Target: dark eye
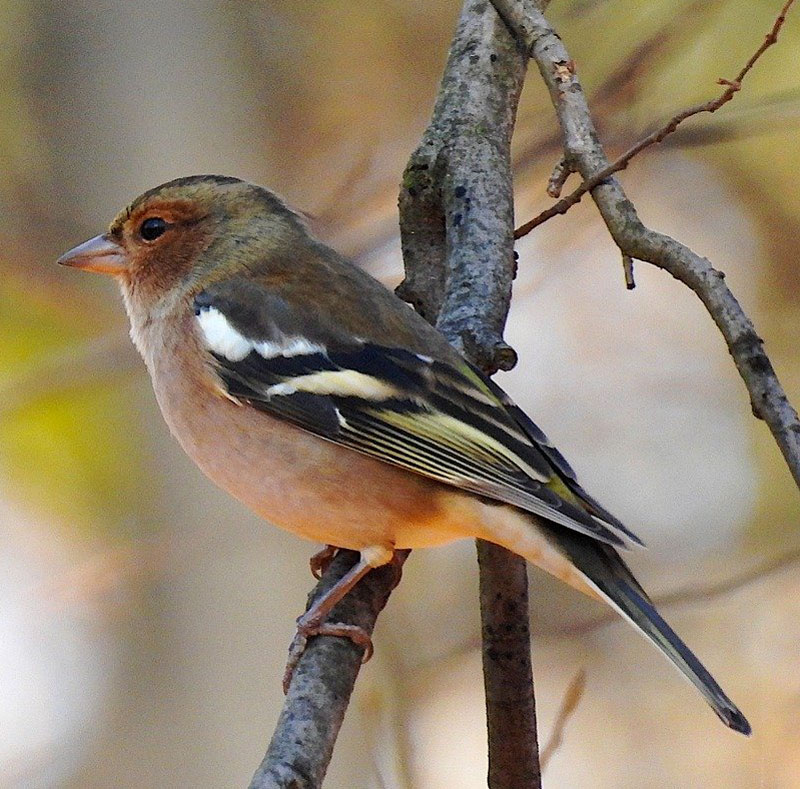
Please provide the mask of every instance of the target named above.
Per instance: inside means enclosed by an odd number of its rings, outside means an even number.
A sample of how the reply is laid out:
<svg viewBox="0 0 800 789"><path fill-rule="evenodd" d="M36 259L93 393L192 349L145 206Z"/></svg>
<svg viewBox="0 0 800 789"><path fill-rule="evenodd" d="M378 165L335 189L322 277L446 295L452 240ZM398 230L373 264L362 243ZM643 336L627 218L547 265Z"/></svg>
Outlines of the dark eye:
<svg viewBox="0 0 800 789"><path fill-rule="evenodd" d="M139 231L141 238L146 241L153 241L162 235L167 230L167 222L163 219L159 217L152 217L144 220L141 224Z"/></svg>

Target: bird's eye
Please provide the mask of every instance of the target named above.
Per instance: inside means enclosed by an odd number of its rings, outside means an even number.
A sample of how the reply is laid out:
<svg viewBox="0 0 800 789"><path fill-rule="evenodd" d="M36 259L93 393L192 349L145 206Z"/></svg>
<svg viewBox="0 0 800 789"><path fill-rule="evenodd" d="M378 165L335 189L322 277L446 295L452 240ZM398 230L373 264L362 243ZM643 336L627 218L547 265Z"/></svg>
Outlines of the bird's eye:
<svg viewBox="0 0 800 789"><path fill-rule="evenodd" d="M160 217L151 217L144 220L141 224L139 231L141 238L146 241L153 241L162 235L167 229L167 222Z"/></svg>

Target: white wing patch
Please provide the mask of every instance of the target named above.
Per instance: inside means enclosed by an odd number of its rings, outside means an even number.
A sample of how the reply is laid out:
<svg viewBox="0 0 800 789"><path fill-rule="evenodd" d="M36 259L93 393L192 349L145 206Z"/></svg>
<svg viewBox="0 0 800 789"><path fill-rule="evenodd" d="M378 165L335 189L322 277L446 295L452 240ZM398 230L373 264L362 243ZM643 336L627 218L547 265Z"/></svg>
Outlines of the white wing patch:
<svg viewBox="0 0 800 789"><path fill-rule="evenodd" d="M208 349L217 354L231 361L236 362L243 360L254 348L254 343L242 335L230 324L225 315L214 307L204 307L198 312L196 317Z"/></svg>
<svg viewBox="0 0 800 789"><path fill-rule="evenodd" d="M255 351L264 358L289 357L325 353L325 347L298 336L286 336L278 333L278 340L253 341L244 336L234 328L223 313L212 306L200 308L196 317L206 345L208 349L232 362L238 362L244 359L251 351Z"/></svg>

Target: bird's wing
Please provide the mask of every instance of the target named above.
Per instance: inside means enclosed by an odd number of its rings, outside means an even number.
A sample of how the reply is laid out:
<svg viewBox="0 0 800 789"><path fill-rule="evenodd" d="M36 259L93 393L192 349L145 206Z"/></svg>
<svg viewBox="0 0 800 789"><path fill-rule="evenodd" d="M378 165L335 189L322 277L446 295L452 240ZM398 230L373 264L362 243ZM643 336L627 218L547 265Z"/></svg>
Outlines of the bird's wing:
<svg viewBox="0 0 800 789"><path fill-rule="evenodd" d="M464 362L461 368L419 353L342 336L336 328L323 325L319 316L298 316L281 297L250 281L216 283L197 295L194 307L199 331L214 366L230 397L286 420L325 439L452 486L519 507L549 521L621 548L639 540L581 491L568 464L527 417L495 385Z"/></svg>

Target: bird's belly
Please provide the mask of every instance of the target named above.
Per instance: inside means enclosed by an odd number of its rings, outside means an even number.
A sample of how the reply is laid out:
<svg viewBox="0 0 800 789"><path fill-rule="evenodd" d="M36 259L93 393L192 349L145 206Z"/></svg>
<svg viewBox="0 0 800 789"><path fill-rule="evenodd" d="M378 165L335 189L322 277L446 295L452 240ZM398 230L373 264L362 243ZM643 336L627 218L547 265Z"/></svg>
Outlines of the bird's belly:
<svg viewBox="0 0 800 789"><path fill-rule="evenodd" d="M470 534L469 526L456 512L438 483L321 439L245 404L237 404L210 390L208 381L189 382L184 375L179 382L159 381L158 398L164 417L181 446L209 478L266 520L307 539L357 550L370 546L414 548L438 545ZM188 397L187 385L195 389L194 396Z"/></svg>

